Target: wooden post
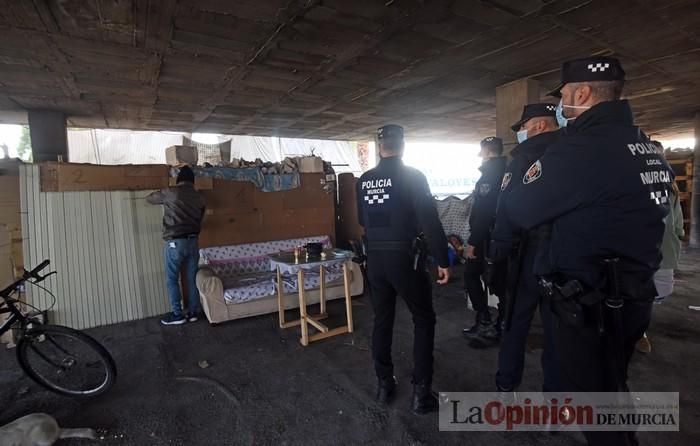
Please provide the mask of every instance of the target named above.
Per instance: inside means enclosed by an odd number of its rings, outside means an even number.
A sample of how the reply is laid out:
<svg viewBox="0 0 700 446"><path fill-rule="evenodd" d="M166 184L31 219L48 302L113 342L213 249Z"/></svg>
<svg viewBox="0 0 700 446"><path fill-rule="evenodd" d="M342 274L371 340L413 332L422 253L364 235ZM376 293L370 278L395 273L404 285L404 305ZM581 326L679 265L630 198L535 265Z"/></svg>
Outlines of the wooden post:
<svg viewBox="0 0 700 446"><path fill-rule="evenodd" d="M300 268L298 272L298 288L299 304L301 327L301 332L302 336L300 341L302 345L307 346L309 342L308 330L307 317L305 296L304 283L304 274L303 269Z"/></svg>
<svg viewBox="0 0 700 446"><path fill-rule="evenodd" d="M278 306L279 322L280 328L285 328L285 311L283 299L283 285L281 275L280 267L278 266L276 270L277 283L278 293L277 291L278 297Z"/></svg>
<svg viewBox="0 0 700 446"><path fill-rule="evenodd" d="M348 333L353 333L353 320L351 299L350 288L350 282L349 275L348 264L346 261L343 265L343 270L344 284L346 307Z"/></svg>
<svg viewBox="0 0 700 446"><path fill-rule="evenodd" d="M323 264L321 264L320 269L320 288L319 292L320 294L320 314L322 315L326 314L326 310L325 287L325 270Z"/></svg>

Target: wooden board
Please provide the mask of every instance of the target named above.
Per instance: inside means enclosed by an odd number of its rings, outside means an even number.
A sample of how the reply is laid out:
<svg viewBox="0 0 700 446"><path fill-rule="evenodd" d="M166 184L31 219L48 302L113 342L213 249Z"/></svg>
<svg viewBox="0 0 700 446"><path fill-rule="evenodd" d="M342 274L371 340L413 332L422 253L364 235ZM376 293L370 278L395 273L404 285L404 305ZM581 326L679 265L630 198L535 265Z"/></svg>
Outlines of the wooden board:
<svg viewBox="0 0 700 446"><path fill-rule="evenodd" d="M165 165L99 165L47 162L40 165L41 187L41 192L92 191L138 190L150 190L168 187L169 183L169 167Z"/></svg>
<svg viewBox="0 0 700 446"><path fill-rule="evenodd" d="M0 162L0 227L7 236L7 249L3 251L1 262L11 265L14 269L13 273L15 276L21 274L23 266L21 222L20 184L19 177L19 166L21 162L14 160L4 160ZM4 285L5 280L4 275L0 285Z"/></svg>
<svg viewBox="0 0 700 446"><path fill-rule="evenodd" d="M693 188L694 162L693 157L678 159L671 159L667 160L676 175L675 180L680 192L679 197L684 219L684 227L685 235L684 240L687 241L690 239L690 235L692 223L692 210L691 206L694 187Z"/></svg>
<svg viewBox="0 0 700 446"><path fill-rule="evenodd" d="M294 190L278 192L264 192L258 189L251 183L214 179L213 190L203 190L207 208L200 237L200 247L204 247L277 240L318 235L330 235L335 241L335 215L334 192L325 190L321 181L324 174L301 174L301 186Z"/></svg>
<svg viewBox="0 0 700 446"><path fill-rule="evenodd" d="M356 185L357 179L353 174L345 173L338 176L338 195L339 199L338 212L337 227L338 247L349 247L348 240L360 241L364 232L358 221L356 193Z"/></svg>
<svg viewBox="0 0 700 446"><path fill-rule="evenodd" d="M10 256L10 234L4 225L0 225L0 288L3 288L13 281L13 268ZM12 341L12 332L10 331L0 336L0 344L11 343ZM0 314L0 326L10 314L6 313L4 314Z"/></svg>

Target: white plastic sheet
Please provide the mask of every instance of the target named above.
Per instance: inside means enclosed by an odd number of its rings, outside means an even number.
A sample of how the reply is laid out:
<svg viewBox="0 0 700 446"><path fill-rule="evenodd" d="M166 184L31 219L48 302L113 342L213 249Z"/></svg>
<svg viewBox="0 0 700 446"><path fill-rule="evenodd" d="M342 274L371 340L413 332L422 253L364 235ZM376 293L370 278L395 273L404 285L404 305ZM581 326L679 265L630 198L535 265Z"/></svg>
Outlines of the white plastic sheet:
<svg viewBox="0 0 700 446"><path fill-rule="evenodd" d="M68 130L69 158L70 162L98 164L165 164L165 147L183 144L183 137L192 137L189 133L138 131L103 129ZM282 138L235 135L237 136L220 135L219 142L231 140L231 158L242 158L252 162L258 158L264 161L278 162L287 157L317 155L332 163L337 173L351 172L359 176L362 172L354 145L346 141Z"/></svg>

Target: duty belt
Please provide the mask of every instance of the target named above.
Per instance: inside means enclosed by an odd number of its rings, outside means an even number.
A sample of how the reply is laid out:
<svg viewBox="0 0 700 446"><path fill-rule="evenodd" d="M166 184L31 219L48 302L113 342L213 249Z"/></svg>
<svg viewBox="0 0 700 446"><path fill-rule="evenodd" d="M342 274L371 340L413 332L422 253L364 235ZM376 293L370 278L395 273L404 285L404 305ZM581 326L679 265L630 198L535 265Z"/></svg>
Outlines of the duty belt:
<svg viewBox="0 0 700 446"><path fill-rule="evenodd" d="M409 241L376 241L372 242L367 242L367 251L403 251L407 252L411 250L413 244Z"/></svg>

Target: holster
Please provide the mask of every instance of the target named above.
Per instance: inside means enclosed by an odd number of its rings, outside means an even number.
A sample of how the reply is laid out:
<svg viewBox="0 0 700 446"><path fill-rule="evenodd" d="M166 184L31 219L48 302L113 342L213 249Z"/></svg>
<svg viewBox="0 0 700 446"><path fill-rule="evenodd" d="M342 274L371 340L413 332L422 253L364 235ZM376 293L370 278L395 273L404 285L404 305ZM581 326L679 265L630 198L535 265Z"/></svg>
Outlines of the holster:
<svg viewBox="0 0 700 446"><path fill-rule="evenodd" d="M361 243L356 243L358 242L350 239L350 243L353 253L355 254L352 261L360 266L363 271L366 267L367 256L366 254L367 250L366 247L367 245L365 237L362 237Z"/></svg>
<svg viewBox="0 0 700 446"><path fill-rule="evenodd" d="M418 236L413 239L411 246L410 256L412 263L413 270L417 271L425 269L427 257L427 244L425 240L422 236Z"/></svg>
<svg viewBox="0 0 700 446"><path fill-rule="evenodd" d="M586 290L579 280L574 279L566 280L553 280L550 278L540 277L538 282L539 284L541 295L550 302L552 311L559 317L562 322L576 328L582 328L586 325L586 321L584 308L596 306L605 299L605 295L599 290Z"/></svg>

